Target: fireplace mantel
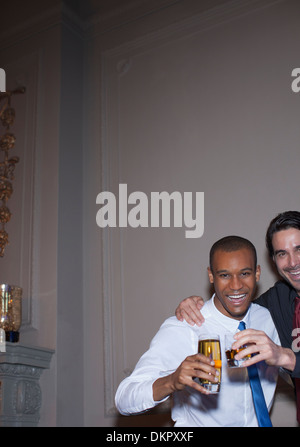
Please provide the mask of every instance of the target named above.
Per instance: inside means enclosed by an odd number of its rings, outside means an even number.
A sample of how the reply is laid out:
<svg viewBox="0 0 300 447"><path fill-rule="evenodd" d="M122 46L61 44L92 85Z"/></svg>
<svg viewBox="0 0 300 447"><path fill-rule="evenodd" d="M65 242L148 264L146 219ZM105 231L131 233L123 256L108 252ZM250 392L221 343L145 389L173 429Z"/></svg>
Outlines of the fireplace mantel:
<svg viewBox="0 0 300 447"><path fill-rule="evenodd" d="M31 346L20 343L6 343L6 352L0 352L0 427L24 427L37 426L39 421L42 396L39 380L44 369L49 369L52 356L54 352L52 349Z"/></svg>

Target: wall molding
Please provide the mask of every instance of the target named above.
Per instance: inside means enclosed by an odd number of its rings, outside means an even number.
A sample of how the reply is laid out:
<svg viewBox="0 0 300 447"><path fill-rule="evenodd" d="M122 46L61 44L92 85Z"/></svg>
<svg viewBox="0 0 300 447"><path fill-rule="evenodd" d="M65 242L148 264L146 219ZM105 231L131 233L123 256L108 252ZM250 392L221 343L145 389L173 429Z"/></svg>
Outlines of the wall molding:
<svg viewBox="0 0 300 447"><path fill-rule="evenodd" d="M3 27L0 31L0 50L6 49L13 46L38 34L45 33L45 31L61 24L66 26L82 38L84 39L85 31L88 27L86 22L79 17L73 10L64 4L60 4L37 13L28 19L18 23L19 22L8 28Z"/></svg>
<svg viewBox="0 0 300 447"><path fill-rule="evenodd" d="M171 24L156 31L149 32L140 37L103 51L103 55L104 59L113 58L118 55L120 56L132 51L140 48L144 50L148 47L153 47L155 43L158 45L170 40L168 39L178 40L188 38L195 34L204 33L213 28L221 26L222 24L237 20L246 16L287 1L288 0L232 0L223 5L214 7L208 10Z"/></svg>

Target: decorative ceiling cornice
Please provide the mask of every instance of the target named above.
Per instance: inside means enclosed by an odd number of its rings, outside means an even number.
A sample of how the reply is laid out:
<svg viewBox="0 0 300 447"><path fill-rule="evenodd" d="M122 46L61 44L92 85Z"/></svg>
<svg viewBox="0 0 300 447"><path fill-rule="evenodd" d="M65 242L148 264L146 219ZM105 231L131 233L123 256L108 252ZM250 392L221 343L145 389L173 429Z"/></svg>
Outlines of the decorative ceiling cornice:
<svg viewBox="0 0 300 447"><path fill-rule="evenodd" d="M89 16L80 17L79 12L71 8L61 0L52 6L33 15L28 19L17 22L13 25L5 26L5 16L0 31L0 49L7 48L58 25L63 24L79 35L83 39L87 39L92 38L96 35L108 33L108 32L124 25L128 26L139 19L156 14L173 7L183 8L183 0L130 0L120 2L119 5L100 13L94 8ZM205 7L199 4L195 3L198 12L181 20L179 14L177 21L183 22L190 21L199 21L200 17L220 18L223 16L229 18L232 14L232 18L260 9L280 3L288 0L214 0L204 5L210 5ZM168 22L166 26L171 25Z"/></svg>

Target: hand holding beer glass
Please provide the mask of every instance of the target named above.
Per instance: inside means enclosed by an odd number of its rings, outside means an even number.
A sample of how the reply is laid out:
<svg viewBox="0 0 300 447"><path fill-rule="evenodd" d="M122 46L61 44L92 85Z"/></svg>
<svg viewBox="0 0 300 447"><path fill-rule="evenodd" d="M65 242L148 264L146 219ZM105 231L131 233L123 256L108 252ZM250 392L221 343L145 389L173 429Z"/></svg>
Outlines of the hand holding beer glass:
<svg viewBox="0 0 300 447"><path fill-rule="evenodd" d="M218 382L212 381L205 379L201 378L199 379L200 383L205 389L211 393L217 393L220 391L221 377L221 369L222 365L220 343L220 339L218 335L214 334L207 335L200 335L198 339L198 353L202 354L214 361L214 368L219 372L218 378Z"/></svg>
<svg viewBox="0 0 300 447"><path fill-rule="evenodd" d="M231 333L227 333L226 335L225 333L225 350L227 361L228 366L231 368L236 368L243 367L244 362L252 357L251 356L250 354L249 354L239 360L235 359L236 354L243 350L248 346L244 345L237 349L232 349L232 344L237 341L233 338L235 334Z"/></svg>

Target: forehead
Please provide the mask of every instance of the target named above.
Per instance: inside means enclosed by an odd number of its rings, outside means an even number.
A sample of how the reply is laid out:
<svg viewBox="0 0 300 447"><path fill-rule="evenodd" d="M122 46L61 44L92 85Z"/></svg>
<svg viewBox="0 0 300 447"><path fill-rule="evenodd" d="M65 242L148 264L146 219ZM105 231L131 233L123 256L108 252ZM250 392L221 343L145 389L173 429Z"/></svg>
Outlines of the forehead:
<svg viewBox="0 0 300 447"><path fill-rule="evenodd" d="M241 270L247 268L254 269L255 259L254 261L254 256L253 251L248 248L244 248L229 252L220 249L215 252L212 261L212 266L215 271L222 270L226 270L230 271Z"/></svg>
<svg viewBox="0 0 300 447"><path fill-rule="evenodd" d="M272 238L272 243L274 251L283 250L287 250L300 245L300 230L294 228L291 228L284 230L274 233L273 237Z"/></svg>

